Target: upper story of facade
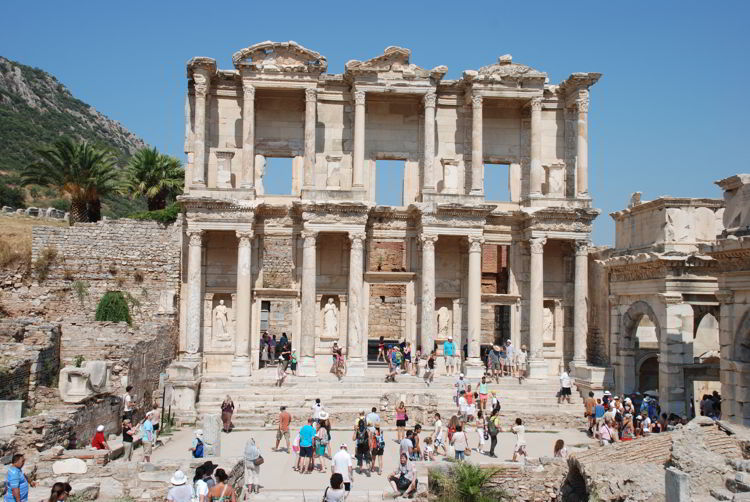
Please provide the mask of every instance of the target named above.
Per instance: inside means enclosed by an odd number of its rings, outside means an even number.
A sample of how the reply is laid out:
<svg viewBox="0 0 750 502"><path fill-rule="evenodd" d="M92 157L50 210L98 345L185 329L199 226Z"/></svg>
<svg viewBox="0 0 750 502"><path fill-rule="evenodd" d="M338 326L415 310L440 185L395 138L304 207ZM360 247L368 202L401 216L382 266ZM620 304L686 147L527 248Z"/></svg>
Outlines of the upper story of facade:
<svg viewBox="0 0 750 502"><path fill-rule="evenodd" d="M219 70L214 59L197 56L187 63L188 90L185 109L186 197L265 201L274 204L303 199L313 201L345 200L376 204L380 161L403 162L403 180L384 189L401 193L399 207L417 203L497 204L497 209L509 211L526 207L590 208L591 202L588 190L588 124L589 88L599 80L600 73L574 73L559 85L548 84L547 74L513 61L509 54L478 70L465 70L459 80L445 80L446 66L424 69L410 62L410 50L398 47L387 47L383 54L366 61L348 61L343 74L328 74L326 58L293 42L263 42L233 53L234 70ZM286 195L274 195L265 182L268 168L279 158L288 159L291 189ZM507 176L507 200L493 200L486 189L499 178L485 174L492 169Z"/></svg>

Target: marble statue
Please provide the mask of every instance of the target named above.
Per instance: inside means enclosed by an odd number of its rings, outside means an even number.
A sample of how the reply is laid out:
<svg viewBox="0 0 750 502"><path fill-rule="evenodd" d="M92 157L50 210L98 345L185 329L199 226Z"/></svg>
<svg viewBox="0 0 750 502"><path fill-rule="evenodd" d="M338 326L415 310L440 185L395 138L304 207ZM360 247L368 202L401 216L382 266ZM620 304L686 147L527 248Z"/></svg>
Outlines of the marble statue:
<svg viewBox="0 0 750 502"><path fill-rule="evenodd" d="M338 335L338 310L334 302L333 298L329 298L328 301L323 310L324 324L324 332L326 337L331 338L336 338Z"/></svg>
<svg viewBox="0 0 750 502"><path fill-rule="evenodd" d="M447 339L450 334L449 328L450 324L450 313L447 307L444 306L439 308L437 317L438 323L438 333L440 339Z"/></svg>
<svg viewBox="0 0 750 502"><path fill-rule="evenodd" d="M224 336L228 335L228 329L227 331L228 321L228 308L224 304L224 300L220 300L218 305L214 309L214 314L216 333L220 336Z"/></svg>
<svg viewBox="0 0 750 502"><path fill-rule="evenodd" d="M554 315L552 309L544 306L543 317L543 331L545 340L554 340Z"/></svg>

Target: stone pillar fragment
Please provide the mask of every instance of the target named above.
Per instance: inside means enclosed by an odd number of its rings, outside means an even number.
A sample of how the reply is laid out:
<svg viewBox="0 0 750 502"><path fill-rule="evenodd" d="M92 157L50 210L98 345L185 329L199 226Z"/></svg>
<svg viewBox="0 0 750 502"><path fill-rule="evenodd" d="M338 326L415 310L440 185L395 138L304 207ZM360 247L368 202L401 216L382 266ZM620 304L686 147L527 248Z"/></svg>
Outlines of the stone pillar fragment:
<svg viewBox="0 0 750 502"><path fill-rule="evenodd" d="M471 173L471 187L470 194L475 195L481 195L483 192L483 116L482 111L483 101L483 97L479 95L472 95L472 150Z"/></svg>
<svg viewBox="0 0 750 502"><path fill-rule="evenodd" d="M529 357L528 361L529 371L529 377L534 378L546 377L547 373L547 368L543 352L543 300L544 294L543 285L544 281L543 260L544 245L547 239L543 237L530 238L530 272L529 317Z"/></svg>
<svg viewBox="0 0 750 502"><path fill-rule="evenodd" d="M424 95L424 154L423 177L423 191L435 191L434 158L435 130L435 117L436 95L433 90Z"/></svg>
<svg viewBox="0 0 750 502"><path fill-rule="evenodd" d="M317 316L316 307L316 232L308 231L303 231L301 235L303 242L303 247L301 297L301 357L299 375L304 376L316 376L315 355L316 321Z"/></svg>
<svg viewBox="0 0 750 502"><path fill-rule="evenodd" d="M482 244L485 240L478 236L469 236L468 279L468 292L467 296L468 310L468 357L465 370L467 378L479 378L485 373L480 356L481 328L481 266Z"/></svg>
<svg viewBox="0 0 750 502"><path fill-rule="evenodd" d="M194 153L194 170L192 178L192 184L205 187L206 183L205 171L206 167L206 148L205 144L206 128L206 116L207 96L209 88L209 80L207 76L197 72L193 76L194 81L195 99L195 110Z"/></svg>
<svg viewBox="0 0 750 502"><path fill-rule="evenodd" d="M349 271L348 298L348 311L347 326L348 336L347 343L348 365L347 374L354 376L363 376L366 365L366 347L363 351L363 345L367 343L362 320L363 298L363 246L365 239L365 233L353 232L348 235L351 241Z"/></svg>
<svg viewBox="0 0 750 502"><path fill-rule="evenodd" d="M251 375L250 346L250 332L251 320L250 316L251 298L251 262L253 231L237 231L236 234L239 240L237 271L237 287L236 302L233 306L235 313L236 324L234 357L231 371L232 377L245 377Z"/></svg>
<svg viewBox="0 0 750 502"><path fill-rule="evenodd" d="M692 500L690 492L689 475L674 467L668 467L665 471L665 502L689 502Z"/></svg>
<svg viewBox="0 0 750 502"><path fill-rule="evenodd" d="M576 169L576 194L578 198L588 198L588 118L587 120L589 103L588 91L581 91L576 102L578 114L577 115L577 138L576 147L577 154Z"/></svg>
<svg viewBox="0 0 750 502"><path fill-rule="evenodd" d="M536 97L531 99L531 134L530 157L530 197L540 197L542 194L542 185L544 174L541 157L542 151L542 123L541 119L542 101L542 97Z"/></svg>
<svg viewBox="0 0 750 502"><path fill-rule="evenodd" d="M254 165L255 155L254 147L255 137L255 87L247 81L243 80L242 135L243 140L242 147L242 175L241 188L246 189L255 189L255 169Z"/></svg>
<svg viewBox="0 0 750 502"><path fill-rule="evenodd" d="M187 286L188 292L187 306L186 337L185 358L193 360L200 359L202 308L202 260L203 230L190 229L186 231L189 240L188 251L188 282Z"/></svg>
<svg viewBox="0 0 750 502"><path fill-rule="evenodd" d="M365 103L366 95L364 91L359 91L355 90L353 93L354 99L354 129L353 152L353 167L352 184L353 188L363 188L364 166L365 134Z"/></svg>
<svg viewBox="0 0 750 502"><path fill-rule="evenodd" d="M204 453L205 457L221 457L221 434L223 423L219 414L205 414L201 416L201 427L203 431Z"/></svg>
<svg viewBox="0 0 750 502"><path fill-rule="evenodd" d="M588 245L586 241L575 241L575 266L574 299L574 354L573 363L576 365L585 365L587 360L587 340L588 324L587 309L588 287Z"/></svg>
<svg viewBox="0 0 750 502"><path fill-rule="evenodd" d="M435 283L435 242L439 239L437 235L422 234L420 238L422 245L422 266L421 281L422 285L421 314L421 331L420 340L422 347L423 353L429 354L433 350L434 344L434 331Z"/></svg>
<svg viewBox="0 0 750 502"><path fill-rule="evenodd" d="M303 168L304 174L304 189L312 189L315 187L315 155L316 133L316 117L317 95L317 90L313 88L307 88L305 91L305 114L304 137L304 164Z"/></svg>

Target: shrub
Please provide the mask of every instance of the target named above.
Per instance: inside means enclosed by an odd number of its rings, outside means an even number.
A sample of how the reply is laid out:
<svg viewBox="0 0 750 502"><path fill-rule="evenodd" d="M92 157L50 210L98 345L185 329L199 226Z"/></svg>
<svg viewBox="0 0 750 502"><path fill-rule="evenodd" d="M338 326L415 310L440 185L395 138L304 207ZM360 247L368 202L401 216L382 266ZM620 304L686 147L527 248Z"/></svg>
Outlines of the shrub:
<svg viewBox="0 0 750 502"><path fill-rule="evenodd" d="M151 211L146 211L130 214L128 218L139 220L147 220L156 221L165 224L170 224L175 222L180 212L180 206L177 202L171 204L164 209Z"/></svg>
<svg viewBox="0 0 750 502"><path fill-rule="evenodd" d="M438 502L486 502L506 499L507 495L504 491L490 487L489 482L499 469L488 469L466 462L456 462L450 468L447 474L434 470L429 471L429 484L432 492L436 494Z"/></svg>
<svg viewBox="0 0 750 502"><path fill-rule="evenodd" d="M0 206L9 206L15 208L25 208L24 199L24 192L18 187L11 186L5 183L5 179L0 184Z"/></svg>
<svg viewBox="0 0 750 502"><path fill-rule="evenodd" d="M57 250L53 247L45 247L41 252L34 264L34 269L37 279L40 283L45 281L48 276L51 267L57 258Z"/></svg>
<svg viewBox="0 0 750 502"><path fill-rule="evenodd" d="M77 297L82 306L86 296L88 296L88 292L89 286L88 282L78 280L73 283L72 287Z"/></svg>
<svg viewBox="0 0 750 502"><path fill-rule="evenodd" d="M83 362L85 361L85 357L82 355L77 355L76 357L75 355L73 362L74 366L78 368L82 367Z"/></svg>
<svg viewBox="0 0 750 502"><path fill-rule="evenodd" d="M122 291L109 291L103 295L97 307L95 319L98 321L126 322L130 325L132 321L130 315L128 303Z"/></svg>

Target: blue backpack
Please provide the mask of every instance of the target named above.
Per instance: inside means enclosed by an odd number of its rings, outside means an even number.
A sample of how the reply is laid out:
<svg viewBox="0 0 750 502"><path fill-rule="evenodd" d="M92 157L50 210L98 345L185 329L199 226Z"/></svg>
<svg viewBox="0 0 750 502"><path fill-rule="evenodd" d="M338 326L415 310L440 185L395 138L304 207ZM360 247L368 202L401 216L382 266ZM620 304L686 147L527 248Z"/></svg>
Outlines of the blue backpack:
<svg viewBox="0 0 750 502"><path fill-rule="evenodd" d="M203 458L204 454L204 446L203 442L199 439L197 439L198 443L196 446L195 450L193 453L193 457L196 458Z"/></svg>

